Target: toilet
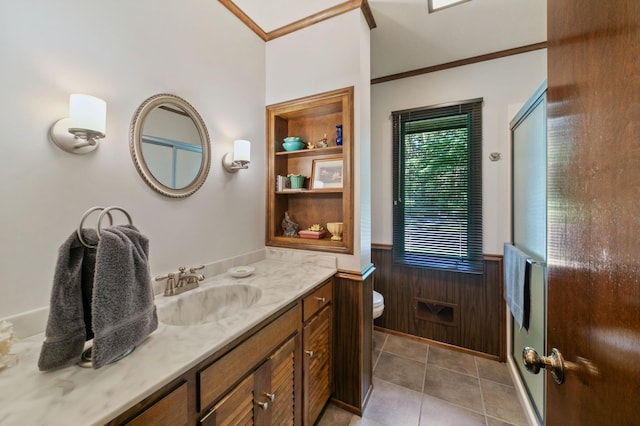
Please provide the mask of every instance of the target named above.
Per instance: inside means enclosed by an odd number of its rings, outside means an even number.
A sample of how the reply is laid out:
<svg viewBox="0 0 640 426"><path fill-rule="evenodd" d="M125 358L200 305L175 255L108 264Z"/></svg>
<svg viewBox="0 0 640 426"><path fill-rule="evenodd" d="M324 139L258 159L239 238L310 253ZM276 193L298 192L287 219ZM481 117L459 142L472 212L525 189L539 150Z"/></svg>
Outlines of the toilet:
<svg viewBox="0 0 640 426"><path fill-rule="evenodd" d="M373 319L375 319L381 316L383 312L384 308L384 297L379 293L375 291L373 291Z"/></svg>

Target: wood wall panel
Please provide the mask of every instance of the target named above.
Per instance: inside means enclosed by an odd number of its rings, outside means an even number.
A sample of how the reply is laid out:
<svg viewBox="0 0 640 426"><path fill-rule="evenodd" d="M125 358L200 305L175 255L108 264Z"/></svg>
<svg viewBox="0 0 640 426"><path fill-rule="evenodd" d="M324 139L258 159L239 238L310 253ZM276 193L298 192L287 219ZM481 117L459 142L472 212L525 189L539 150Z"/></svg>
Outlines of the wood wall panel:
<svg viewBox="0 0 640 426"><path fill-rule="evenodd" d="M339 272L334 279L334 295L333 299L334 309L334 385L335 389L333 401L342 407L359 415L362 414L372 387L373 353L373 269L372 265L367 271L361 275L353 273L345 273Z"/></svg>
<svg viewBox="0 0 640 426"><path fill-rule="evenodd" d="M372 261L376 266L376 277L374 289L382 294L385 300L385 309L383 315L374 321L376 327L428 339L486 354L495 359L506 360L505 328L504 323L505 313L502 292L502 256L485 256L485 274L468 274L422 268L413 268L393 264L391 246L374 246L372 250ZM451 324L443 324L439 322L417 319L415 313L415 297L453 305L459 320Z"/></svg>

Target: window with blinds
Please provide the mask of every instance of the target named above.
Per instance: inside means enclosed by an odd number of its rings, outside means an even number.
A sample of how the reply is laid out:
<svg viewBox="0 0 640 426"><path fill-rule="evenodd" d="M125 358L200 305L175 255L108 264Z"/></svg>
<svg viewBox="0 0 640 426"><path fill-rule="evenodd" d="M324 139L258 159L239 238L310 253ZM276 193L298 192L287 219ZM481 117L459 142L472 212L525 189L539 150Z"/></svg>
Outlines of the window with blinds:
<svg viewBox="0 0 640 426"><path fill-rule="evenodd" d="M481 168L482 136L481 98L454 104L393 112L394 207L393 212L393 252L394 262L407 265L479 273L483 272L482 245L482 172Z"/></svg>

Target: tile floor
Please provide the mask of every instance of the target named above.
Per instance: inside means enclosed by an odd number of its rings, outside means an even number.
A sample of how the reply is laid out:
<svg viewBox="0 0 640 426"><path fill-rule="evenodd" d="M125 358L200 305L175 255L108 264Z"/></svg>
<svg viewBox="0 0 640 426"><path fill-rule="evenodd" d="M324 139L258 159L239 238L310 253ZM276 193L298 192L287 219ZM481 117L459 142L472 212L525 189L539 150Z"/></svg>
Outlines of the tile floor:
<svg viewBox="0 0 640 426"><path fill-rule="evenodd" d="M443 425L450 426L467 425L506 426L510 425L527 426L527 421L514 387L506 364L410 339L374 331L374 388L362 418L332 404L328 405L317 426L350 426L355 425L368 426Z"/></svg>

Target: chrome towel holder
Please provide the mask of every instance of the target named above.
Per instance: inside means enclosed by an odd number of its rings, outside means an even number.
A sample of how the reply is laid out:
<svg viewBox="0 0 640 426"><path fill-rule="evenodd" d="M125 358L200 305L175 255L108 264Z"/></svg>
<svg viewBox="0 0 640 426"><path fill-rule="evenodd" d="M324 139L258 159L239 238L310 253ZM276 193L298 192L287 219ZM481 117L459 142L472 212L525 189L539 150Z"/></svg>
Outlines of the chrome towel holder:
<svg viewBox="0 0 640 426"><path fill-rule="evenodd" d="M88 216L92 213L96 211L102 211L98 217L97 222L97 226L96 230L98 239L100 239L101 235L102 227L102 221L105 215L109 218L110 225L113 225L113 217L111 214L111 210L117 210L123 213L126 217L130 225L134 225L133 224L131 217L127 211L123 208L118 206L112 206L104 207L96 206L89 209L84 213L82 217L79 225L76 231L79 240L85 247L90 248L96 248L98 244L92 245L85 241L82 234L83 225Z"/></svg>

